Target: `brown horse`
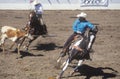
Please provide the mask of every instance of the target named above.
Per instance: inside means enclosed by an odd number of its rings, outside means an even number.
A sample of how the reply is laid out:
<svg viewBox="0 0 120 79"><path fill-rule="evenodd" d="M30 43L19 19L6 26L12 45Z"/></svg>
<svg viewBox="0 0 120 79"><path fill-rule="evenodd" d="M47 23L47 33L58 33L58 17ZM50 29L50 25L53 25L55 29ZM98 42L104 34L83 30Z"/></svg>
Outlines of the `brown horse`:
<svg viewBox="0 0 120 79"><path fill-rule="evenodd" d="M28 28L28 26L30 30L29 31L30 34L34 36L34 39L33 40L29 40L29 42L26 46L26 49L27 51L31 43L41 35L43 35L47 34L47 29L45 24L43 25L41 25L41 24L38 17L37 17L35 12L33 11L30 12L28 18L29 16L29 22L27 23L25 28Z"/></svg>

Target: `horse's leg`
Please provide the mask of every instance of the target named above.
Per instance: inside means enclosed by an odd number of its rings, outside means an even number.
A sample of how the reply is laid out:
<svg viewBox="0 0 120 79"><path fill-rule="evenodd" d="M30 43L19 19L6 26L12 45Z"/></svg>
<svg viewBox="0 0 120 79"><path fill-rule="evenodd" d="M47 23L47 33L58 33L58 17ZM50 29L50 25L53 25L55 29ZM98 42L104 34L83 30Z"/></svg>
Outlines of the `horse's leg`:
<svg viewBox="0 0 120 79"><path fill-rule="evenodd" d="M27 49L24 50L28 51L30 45L34 40L38 38L38 35L36 38L35 36L33 40L29 40L28 44L24 47Z"/></svg>
<svg viewBox="0 0 120 79"><path fill-rule="evenodd" d="M20 44L18 44L17 47L18 56L20 56Z"/></svg>
<svg viewBox="0 0 120 79"><path fill-rule="evenodd" d="M57 63L61 63L60 62L62 58L63 57L59 57L57 60Z"/></svg>
<svg viewBox="0 0 120 79"><path fill-rule="evenodd" d="M76 71L77 73L78 67L79 67L83 64L81 63L85 60L79 60L77 65L71 73L72 76Z"/></svg>
<svg viewBox="0 0 120 79"><path fill-rule="evenodd" d="M61 52L60 55L57 60L57 63L59 63L63 57L62 55L64 54Z"/></svg>
<svg viewBox="0 0 120 79"><path fill-rule="evenodd" d="M33 41L35 40L29 40L28 44L25 46L24 47L27 52L28 50L28 49L30 45L32 42Z"/></svg>
<svg viewBox="0 0 120 79"><path fill-rule="evenodd" d="M42 25L44 34L48 34L47 28L46 24L44 24Z"/></svg>
<svg viewBox="0 0 120 79"><path fill-rule="evenodd" d="M70 62L70 61L69 57L66 62L64 67L63 68L61 72L57 77L57 79L61 79L62 76L64 72L67 68Z"/></svg>
<svg viewBox="0 0 120 79"><path fill-rule="evenodd" d="M59 68L63 68L64 64L65 66L66 61L63 62L61 66L61 61L62 57L59 57L57 60L57 67Z"/></svg>
<svg viewBox="0 0 120 79"><path fill-rule="evenodd" d="M87 50L90 50L92 46L93 42L94 44L95 37L96 36L92 35L90 36L90 40L88 44Z"/></svg>
<svg viewBox="0 0 120 79"><path fill-rule="evenodd" d="M64 62L63 63L60 67L61 68L63 68L67 62L67 60Z"/></svg>

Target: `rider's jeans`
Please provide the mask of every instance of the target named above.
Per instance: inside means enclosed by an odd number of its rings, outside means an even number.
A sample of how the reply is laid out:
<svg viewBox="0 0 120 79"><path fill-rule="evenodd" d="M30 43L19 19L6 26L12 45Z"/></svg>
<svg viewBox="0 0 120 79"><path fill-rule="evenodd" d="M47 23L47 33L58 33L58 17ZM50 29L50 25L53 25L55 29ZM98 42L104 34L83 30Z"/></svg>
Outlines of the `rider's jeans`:
<svg viewBox="0 0 120 79"><path fill-rule="evenodd" d="M69 47L74 39L76 37L74 36L81 35L75 32L67 39L67 40L64 45L63 48L63 52L66 52Z"/></svg>

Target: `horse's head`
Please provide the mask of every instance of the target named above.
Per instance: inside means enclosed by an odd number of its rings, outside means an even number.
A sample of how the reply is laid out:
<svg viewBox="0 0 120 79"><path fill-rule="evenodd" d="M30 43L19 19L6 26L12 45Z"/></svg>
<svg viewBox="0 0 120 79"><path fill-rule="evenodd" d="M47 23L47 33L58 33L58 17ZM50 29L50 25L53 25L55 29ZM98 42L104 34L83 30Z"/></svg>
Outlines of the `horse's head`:
<svg viewBox="0 0 120 79"><path fill-rule="evenodd" d="M33 40L33 37L30 32L30 28L28 24L27 24L25 28L23 29L25 32L25 36L31 40Z"/></svg>
<svg viewBox="0 0 120 79"><path fill-rule="evenodd" d="M32 17L36 16L36 13L33 11L30 12L28 18L29 16L29 20L31 20Z"/></svg>
<svg viewBox="0 0 120 79"><path fill-rule="evenodd" d="M29 14L29 20L30 24L32 27L37 26L40 24L38 17L37 17L35 12L33 11L32 10Z"/></svg>
<svg viewBox="0 0 120 79"><path fill-rule="evenodd" d="M30 25L28 24L26 24L25 28L23 30L27 32L28 34L30 30Z"/></svg>

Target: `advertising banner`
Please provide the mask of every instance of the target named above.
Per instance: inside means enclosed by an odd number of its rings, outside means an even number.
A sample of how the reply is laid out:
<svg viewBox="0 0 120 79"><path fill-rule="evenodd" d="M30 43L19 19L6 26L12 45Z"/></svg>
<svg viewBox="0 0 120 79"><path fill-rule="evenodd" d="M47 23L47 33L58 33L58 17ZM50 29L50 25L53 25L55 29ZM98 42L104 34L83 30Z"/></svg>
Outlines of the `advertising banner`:
<svg viewBox="0 0 120 79"><path fill-rule="evenodd" d="M108 5L108 0L81 0L81 7L86 6L103 6L107 7Z"/></svg>

